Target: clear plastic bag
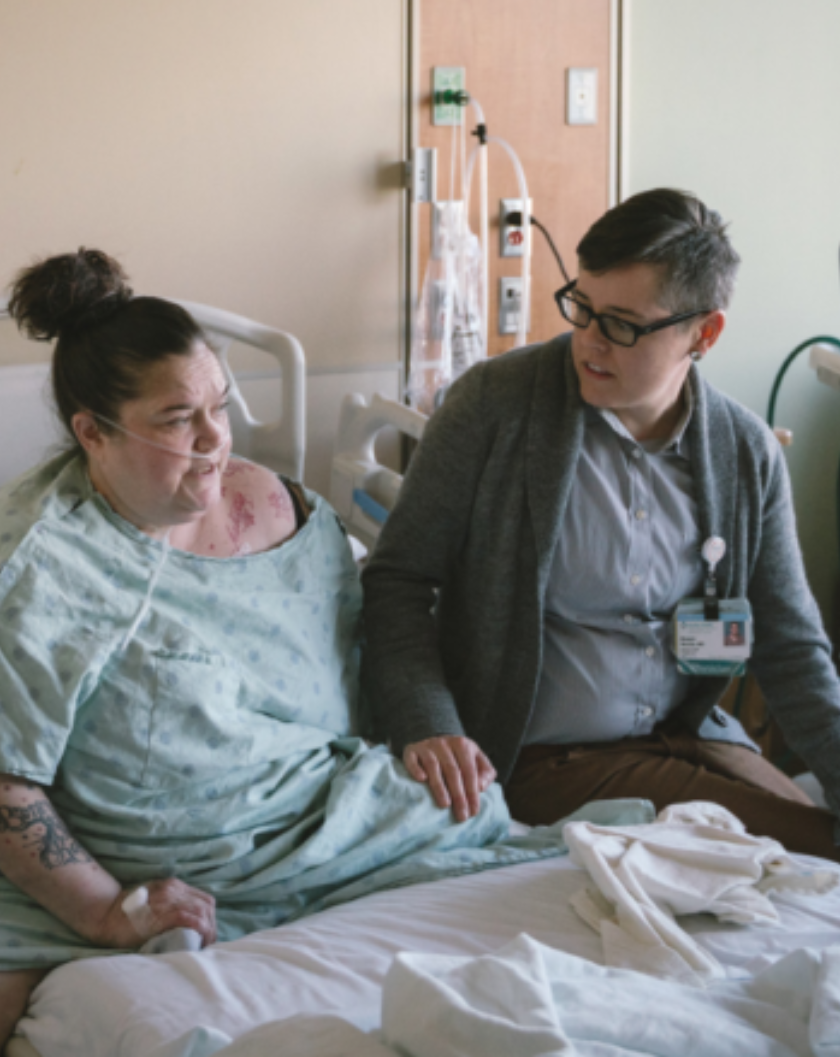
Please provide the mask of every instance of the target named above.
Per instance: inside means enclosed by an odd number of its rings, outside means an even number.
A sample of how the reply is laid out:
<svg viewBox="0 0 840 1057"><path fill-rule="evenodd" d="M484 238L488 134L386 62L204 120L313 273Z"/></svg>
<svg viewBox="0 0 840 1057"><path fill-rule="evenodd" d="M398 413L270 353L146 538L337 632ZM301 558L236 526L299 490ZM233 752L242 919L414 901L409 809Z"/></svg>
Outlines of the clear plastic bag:
<svg viewBox="0 0 840 1057"><path fill-rule="evenodd" d="M438 236L439 255L430 257L416 314L411 349L411 369L408 384L410 405L429 415L439 404L449 385L475 363L486 356L486 336L483 332L484 280L483 260L479 240L469 229L464 219L463 202L457 200L438 204L441 213Z"/></svg>

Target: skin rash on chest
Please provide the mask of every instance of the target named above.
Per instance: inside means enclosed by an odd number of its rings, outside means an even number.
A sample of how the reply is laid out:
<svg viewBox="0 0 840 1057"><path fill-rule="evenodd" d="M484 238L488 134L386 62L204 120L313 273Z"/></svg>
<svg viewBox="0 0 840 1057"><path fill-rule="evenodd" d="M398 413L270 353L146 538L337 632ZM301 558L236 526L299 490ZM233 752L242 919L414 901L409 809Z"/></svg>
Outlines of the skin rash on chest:
<svg viewBox="0 0 840 1057"><path fill-rule="evenodd" d="M296 522L294 507L286 488L279 480L273 479L269 488L265 488L268 472L252 464L236 460L229 463L224 472L220 503L206 519L196 540L196 548L202 548L199 552L221 557L233 556L265 550L278 545L295 534Z"/></svg>

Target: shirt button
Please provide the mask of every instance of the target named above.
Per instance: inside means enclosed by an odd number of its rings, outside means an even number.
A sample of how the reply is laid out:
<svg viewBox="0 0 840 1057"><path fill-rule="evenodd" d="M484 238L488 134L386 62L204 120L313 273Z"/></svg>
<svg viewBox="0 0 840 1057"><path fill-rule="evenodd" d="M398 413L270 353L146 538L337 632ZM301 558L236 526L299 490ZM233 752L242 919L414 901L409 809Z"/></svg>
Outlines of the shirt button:
<svg viewBox="0 0 840 1057"><path fill-rule="evenodd" d="M645 653L648 658L655 656L655 647L650 646L645 649Z"/></svg>
<svg viewBox="0 0 840 1057"><path fill-rule="evenodd" d="M638 520L645 520L647 517L647 512L643 509L638 509L635 513L635 518Z"/></svg>
<svg viewBox="0 0 840 1057"><path fill-rule="evenodd" d="M632 458L637 459L641 458L641 452L639 448L635 448L631 450L631 454Z"/></svg>
<svg viewBox="0 0 840 1057"><path fill-rule="evenodd" d="M631 584L634 586L638 585L641 581L641 576L637 574L633 574L630 579Z"/></svg>
<svg viewBox="0 0 840 1057"><path fill-rule="evenodd" d="M624 622L631 625L636 623L636 618L630 614L625 614L623 617Z"/></svg>
<svg viewBox="0 0 840 1057"><path fill-rule="evenodd" d="M647 718L651 716L654 711L652 707L646 706L641 708L641 713L642 717Z"/></svg>

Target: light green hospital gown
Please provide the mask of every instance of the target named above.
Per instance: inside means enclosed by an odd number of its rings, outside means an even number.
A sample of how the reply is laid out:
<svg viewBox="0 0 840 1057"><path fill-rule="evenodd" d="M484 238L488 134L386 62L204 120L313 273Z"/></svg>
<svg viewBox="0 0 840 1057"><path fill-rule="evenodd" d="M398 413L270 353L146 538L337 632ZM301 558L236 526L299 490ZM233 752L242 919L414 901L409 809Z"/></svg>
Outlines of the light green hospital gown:
<svg viewBox="0 0 840 1057"><path fill-rule="evenodd" d="M215 560L164 547L123 520L92 490L82 459L65 454L0 492L0 771L41 783L79 842L124 885L173 875L216 896L219 938L224 940L380 887L558 853L556 840L528 850L516 842L484 847L506 835L509 819L498 786L485 796L479 817L460 825L434 805L427 787L408 779L399 760L352 735L357 730L358 662L361 598L357 573L342 529L328 503L310 494L314 509L305 527L278 549L242 557ZM98 952L0 876L0 970L61 962ZM146 598L149 609L130 635Z"/></svg>

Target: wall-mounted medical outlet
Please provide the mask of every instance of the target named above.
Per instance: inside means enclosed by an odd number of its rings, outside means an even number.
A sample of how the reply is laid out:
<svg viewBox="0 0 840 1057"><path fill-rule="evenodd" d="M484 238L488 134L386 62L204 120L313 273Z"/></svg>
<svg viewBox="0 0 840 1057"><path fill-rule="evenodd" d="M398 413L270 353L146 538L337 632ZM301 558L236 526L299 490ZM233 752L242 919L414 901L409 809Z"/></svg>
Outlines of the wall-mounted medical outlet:
<svg viewBox="0 0 840 1057"><path fill-rule="evenodd" d="M437 150L433 148L415 148L413 155L411 188L412 186L412 200L416 203L434 202L436 198L437 168Z"/></svg>
<svg viewBox="0 0 840 1057"><path fill-rule="evenodd" d="M432 123L436 126L447 126L458 125L462 123L464 106L454 100L465 91L465 67L433 67L432 72Z"/></svg>
<svg viewBox="0 0 840 1057"><path fill-rule="evenodd" d="M522 225L510 225L505 222L509 213L522 211L522 199L502 198L500 202L499 224L500 232L500 256L505 257L520 257L524 255L525 234ZM529 209L533 212L533 200L529 198Z"/></svg>
<svg viewBox="0 0 840 1057"><path fill-rule="evenodd" d="M515 334L518 332L522 307L522 294L523 286L521 277L501 277L499 281L498 326L499 335ZM530 331L530 319L526 329Z"/></svg>
<svg viewBox="0 0 840 1057"><path fill-rule="evenodd" d="M828 344L815 344L811 349L809 355L809 366L815 370L819 380L834 389L840 390L840 350Z"/></svg>
<svg viewBox="0 0 840 1057"><path fill-rule="evenodd" d="M445 224L452 230L460 221L463 209L463 200L442 200L432 202L431 217L431 255L433 259L440 259L443 251L443 235Z"/></svg>
<svg viewBox="0 0 840 1057"><path fill-rule="evenodd" d="M596 68L567 68L566 122L570 125L595 125L597 121L597 76L598 72Z"/></svg>

